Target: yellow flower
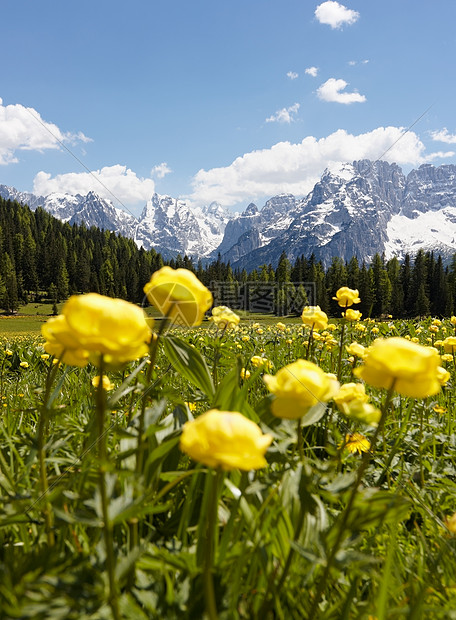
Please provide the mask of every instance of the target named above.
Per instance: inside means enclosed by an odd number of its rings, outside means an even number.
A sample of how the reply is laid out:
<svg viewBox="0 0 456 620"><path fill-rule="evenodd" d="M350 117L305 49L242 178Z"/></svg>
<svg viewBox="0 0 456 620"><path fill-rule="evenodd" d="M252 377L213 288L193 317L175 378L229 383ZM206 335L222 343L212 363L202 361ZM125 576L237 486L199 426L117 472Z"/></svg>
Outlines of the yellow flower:
<svg viewBox="0 0 456 620"><path fill-rule="evenodd" d="M364 385L360 383L348 383L340 386L339 392L335 395L333 399L340 411L346 410L348 405L353 401L358 400L356 401L367 402L369 398L365 391Z"/></svg>
<svg viewBox="0 0 456 620"><path fill-rule="evenodd" d="M367 328L366 327L365 325L358 323L357 323L354 328L356 330L361 332L365 332Z"/></svg>
<svg viewBox="0 0 456 620"><path fill-rule="evenodd" d="M447 528L452 534L456 534L456 513L451 516L445 518L445 524Z"/></svg>
<svg viewBox="0 0 456 620"><path fill-rule="evenodd" d="M448 371L442 367L439 366L437 369L437 379L440 385L445 386L446 384L449 380L451 376L449 371Z"/></svg>
<svg viewBox="0 0 456 620"><path fill-rule="evenodd" d="M434 333L437 333L439 330L439 326L437 325L431 324L429 328L430 331Z"/></svg>
<svg viewBox="0 0 456 620"><path fill-rule="evenodd" d="M149 282L144 286L144 290L150 303L154 305L163 315L180 324L187 326L193 326L200 325L206 312L212 304L213 300L211 292L200 282L193 272L186 269L174 269L166 266L153 273Z"/></svg>
<svg viewBox="0 0 456 620"><path fill-rule="evenodd" d="M327 329L328 321L328 317L326 313L321 310L320 306L308 306L304 307L301 317L303 324L311 327L315 330Z"/></svg>
<svg viewBox="0 0 456 620"><path fill-rule="evenodd" d="M339 306L344 307L348 307L361 302L359 297L359 293L357 289L354 290L347 287L342 287L338 289L335 297L332 298L338 302Z"/></svg>
<svg viewBox="0 0 456 620"><path fill-rule="evenodd" d="M436 318L434 320L433 318L432 325L440 326L442 325L442 321Z"/></svg>
<svg viewBox="0 0 456 620"><path fill-rule="evenodd" d="M245 369L246 368L242 368L240 372L240 377L245 380L247 380L251 375L250 371Z"/></svg>
<svg viewBox="0 0 456 620"><path fill-rule="evenodd" d="M442 361L449 362L453 361L453 355L448 353L442 355L441 358Z"/></svg>
<svg viewBox="0 0 456 620"><path fill-rule="evenodd" d="M264 456L272 440L272 436L268 434L263 434L259 426L238 412L220 411L216 409L211 409L194 420L184 424L179 448L195 460L211 467L220 467L225 470L238 469L247 471L264 467L267 463Z"/></svg>
<svg viewBox="0 0 456 620"><path fill-rule="evenodd" d="M21 362L20 362L19 366L25 369L26 368L30 367L29 366L28 362L24 361L23 361Z"/></svg>
<svg viewBox="0 0 456 620"><path fill-rule="evenodd" d="M47 361L49 359L50 355L46 353L44 355L43 353L40 357L43 361Z"/></svg>
<svg viewBox="0 0 456 620"><path fill-rule="evenodd" d="M280 369L275 376L265 375L264 380L270 392L276 396L272 403L272 413L280 418L297 419L306 414L309 409L318 403L328 402L339 391L339 383L335 377L324 372L320 367L309 361L298 359L298 360Z"/></svg>
<svg viewBox="0 0 456 620"><path fill-rule="evenodd" d="M112 384L108 376L103 374L102 379L102 386L105 391L110 391L114 388L114 384ZM94 376L91 382L93 387L98 388L100 380L100 376L98 375L99 376Z"/></svg>
<svg viewBox="0 0 456 620"><path fill-rule="evenodd" d="M454 352L456 348L456 336L449 336L443 340L443 346L446 353L454 353Z"/></svg>
<svg viewBox="0 0 456 620"><path fill-rule="evenodd" d="M356 453L360 454L363 452L369 452L370 448L370 443L368 439L361 434L357 432L353 433L347 433L345 437L345 442L340 443L338 447L343 447L347 449L350 453Z"/></svg>
<svg viewBox="0 0 456 620"><path fill-rule="evenodd" d="M456 326L456 316L452 315L450 319L450 323L454 326Z"/></svg>
<svg viewBox="0 0 456 620"><path fill-rule="evenodd" d="M264 357L259 356L255 355L250 360L252 365L257 368L263 368L270 371L273 367L274 366L273 362Z"/></svg>
<svg viewBox="0 0 456 620"><path fill-rule="evenodd" d="M329 324L328 323L327 329L331 331L335 331L337 328L337 326L333 323Z"/></svg>
<svg viewBox="0 0 456 620"><path fill-rule="evenodd" d="M371 331L374 334L378 334L380 330L379 329L378 327L373 327Z"/></svg>
<svg viewBox="0 0 456 620"><path fill-rule="evenodd" d="M11 356L13 355L13 351L9 350L11 349L6 349L5 351L5 355L7 356Z"/></svg>
<svg viewBox="0 0 456 620"><path fill-rule="evenodd" d="M406 396L422 398L436 394L440 388L438 376L438 370L440 358L437 352L433 349L419 345L398 337L393 337L388 339L377 339L369 349L364 361L364 365L354 370L354 374L368 383L376 387L389 389L394 384L395 391Z"/></svg>
<svg viewBox="0 0 456 620"><path fill-rule="evenodd" d="M114 299L93 293L73 296L65 303L61 315L51 318L42 327L42 333L46 340L44 347L46 352L61 357L63 362L70 365L83 366L88 362L89 353L96 363L98 355L103 354L107 363L116 365L142 357L147 354L151 332L140 307L120 299Z"/></svg>
<svg viewBox="0 0 456 620"><path fill-rule="evenodd" d="M346 346L346 349L350 356L351 355L363 359L367 353L367 352L366 348L362 345L356 342L354 342L349 345Z"/></svg>
<svg viewBox="0 0 456 620"><path fill-rule="evenodd" d="M342 314L346 320L351 321L359 321L361 318L362 314L360 311L356 310L349 308L351 309L348 309L344 312ZM377 330L378 332L378 327Z"/></svg>
<svg viewBox="0 0 456 620"><path fill-rule="evenodd" d="M440 405L435 405L433 408L433 410L437 413L441 414L446 413L447 410L443 407Z"/></svg>
<svg viewBox="0 0 456 620"><path fill-rule="evenodd" d="M236 327L240 321L240 317L236 314L229 308L225 306L217 306L212 309L212 317L208 318L216 325L218 329L227 329Z"/></svg>
<svg viewBox="0 0 456 620"><path fill-rule="evenodd" d="M276 325L276 328L280 331L284 331L286 327L282 322L278 322Z"/></svg>
<svg viewBox="0 0 456 620"><path fill-rule="evenodd" d="M190 411L193 412L195 411L197 407L196 403L192 402L188 402L186 401L185 403Z"/></svg>

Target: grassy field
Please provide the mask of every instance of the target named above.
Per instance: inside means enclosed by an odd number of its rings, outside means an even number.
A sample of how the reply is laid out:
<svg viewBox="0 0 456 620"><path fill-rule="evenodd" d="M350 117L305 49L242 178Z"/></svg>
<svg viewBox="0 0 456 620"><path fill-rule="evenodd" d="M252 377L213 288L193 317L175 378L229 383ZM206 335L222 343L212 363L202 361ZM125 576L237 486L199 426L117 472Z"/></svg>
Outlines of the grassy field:
<svg viewBox="0 0 456 620"><path fill-rule="evenodd" d="M327 328L313 333L298 320L256 316L242 319L237 330L217 330L208 321L198 328L169 331L151 346L150 358L106 370L106 389L96 387L97 364L80 368L56 364L43 350L38 328L45 317L29 304L23 316L0 318L0 528L0 618L11 619L199 618L244 619L456 619L456 526L455 361L449 344L455 330L451 321L332 321ZM211 466L182 449L183 426L213 409L239 412L271 439L264 464L250 468ZM355 342L367 349L379 337L421 344L416 360L428 359L436 348L442 369L441 385L423 398L404 394L397 390L375 387L355 376L368 360L346 348ZM294 396L285 406L295 420L277 417L277 401L265 376L280 377L281 369L305 357L323 371L304 392L300 386L307 376L293 384ZM220 452L237 464L248 458L247 429L235 439L226 433L218 446L212 445L211 456ZM356 383L363 406L339 406L323 385L336 381L324 373L337 375L342 385ZM426 361L425 370L412 376L411 386L424 385L435 369ZM206 441L213 442L217 433L212 426ZM312 393L317 400L301 411ZM287 385L298 369L290 367Z"/></svg>

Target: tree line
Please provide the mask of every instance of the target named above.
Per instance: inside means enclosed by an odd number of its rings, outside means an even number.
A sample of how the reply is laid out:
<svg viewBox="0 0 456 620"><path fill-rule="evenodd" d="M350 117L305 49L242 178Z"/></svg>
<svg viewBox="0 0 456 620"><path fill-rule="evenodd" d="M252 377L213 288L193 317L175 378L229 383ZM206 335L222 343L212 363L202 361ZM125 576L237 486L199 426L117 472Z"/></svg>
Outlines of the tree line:
<svg viewBox="0 0 456 620"><path fill-rule="evenodd" d="M139 303L144 299L143 287L153 272L167 264L174 268L182 267L192 270L209 289L216 283L226 283L235 289L246 283L288 284L302 288L302 300L318 305L331 316L340 316L340 309L332 297L338 288L345 286L359 290L361 302L357 307L365 317L378 317L391 314L394 318L421 316L449 316L455 312L456 288L456 253L446 265L441 256L419 250L413 258L407 255L401 263L396 257L388 260L378 254L367 264L354 257L348 262L335 256L327 268L313 256L301 255L292 264L283 251L276 268L271 265L262 265L251 271L235 269L219 257L207 265L179 255L174 259L166 261L158 252L137 247L133 240L105 230L62 222L41 208L31 211L28 206L0 198L0 308L9 313L16 312L21 305L30 301L48 301L54 304L75 293L94 292ZM314 295L306 300L305 283L311 284Z"/></svg>

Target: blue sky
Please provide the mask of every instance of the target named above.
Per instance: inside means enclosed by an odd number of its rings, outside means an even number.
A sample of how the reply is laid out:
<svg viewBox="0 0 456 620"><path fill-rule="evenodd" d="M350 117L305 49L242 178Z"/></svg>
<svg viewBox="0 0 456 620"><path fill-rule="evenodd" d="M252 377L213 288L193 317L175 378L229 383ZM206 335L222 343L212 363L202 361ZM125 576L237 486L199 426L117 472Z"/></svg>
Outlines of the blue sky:
<svg viewBox="0 0 456 620"><path fill-rule="evenodd" d="M0 183L44 195L54 191L86 194L91 189L138 214L153 191L183 198L198 206L216 201L232 209L242 209L253 200L261 207L267 198L284 191L305 196L328 165L363 158L384 158L398 163L407 171L424 163L456 165L456 2L452 0L348 0L344 2L296 0L128 0L79 0L75 2L16 0L2 0L2 53L0 57ZM424 114L408 133L404 131Z"/></svg>

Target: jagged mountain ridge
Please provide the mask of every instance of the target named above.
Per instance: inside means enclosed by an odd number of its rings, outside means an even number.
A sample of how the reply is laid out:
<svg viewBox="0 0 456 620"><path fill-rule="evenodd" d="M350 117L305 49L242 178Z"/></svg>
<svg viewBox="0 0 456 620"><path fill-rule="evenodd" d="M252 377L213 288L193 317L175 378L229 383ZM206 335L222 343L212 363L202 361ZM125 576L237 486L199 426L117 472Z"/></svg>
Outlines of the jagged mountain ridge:
<svg viewBox="0 0 456 620"><path fill-rule="evenodd" d="M216 258L219 253L224 261L230 261L233 266L250 270L264 263L276 265L283 250L293 261L297 256L313 254L327 266L334 255L349 260L353 255L368 262L376 252L401 258L407 253L414 255L418 249L434 250L447 258L456 251L456 165L444 165L437 167L426 163L405 176L398 165L380 161L363 160L331 167L324 172L320 180L306 197L300 198L284 193L269 199L261 209L251 202L242 214L232 214L215 202L206 207L192 208L182 200L156 194L147 202L138 219L91 192L86 195L52 194L44 198L0 185L0 196L28 204L34 210L40 205L60 220L98 226L132 238L146 249L154 248L169 259L180 253L197 258Z"/></svg>
<svg viewBox="0 0 456 620"><path fill-rule="evenodd" d="M283 250L291 260L303 254L307 257L312 253L327 266L335 255L347 260L354 256L367 262L377 253L402 258L407 252L414 255L418 249L434 250L447 258L456 251L456 165L444 165L437 168L427 163L405 176L398 165L380 161L362 160L327 169L308 196L296 202L290 212L293 222L267 243L262 242L263 226L259 216L263 210L259 211L255 221L250 214L253 210L249 204L249 214L242 214L236 219L244 221L244 231L221 256L225 261L230 260L235 267L251 269L266 262L276 265ZM226 228L222 248L231 245L227 235L236 228L240 229L239 223L234 220ZM253 228L246 227L247 221L254 223Z"/></svg>
<svg viewBox="0 0 456 620"><path fill-rule="evenodd" d="M86 196L54 193L44 197L17 190L0 184L0 196L26 204L33 210L41 207L62 221L70 223L84 224L89 227L94 226L102 229L109 230L134 239L137 245L149 249L154 248L168 260L180 254L199 258L210 254L221 242L226 224L235 214L229 212L215 202L206 207L191 209L184 201L156 194L148 201L138 219L131 214L113 206L111 202L102 198L93 192L89 192Z"/></svg>

